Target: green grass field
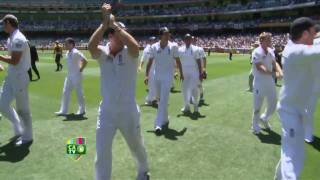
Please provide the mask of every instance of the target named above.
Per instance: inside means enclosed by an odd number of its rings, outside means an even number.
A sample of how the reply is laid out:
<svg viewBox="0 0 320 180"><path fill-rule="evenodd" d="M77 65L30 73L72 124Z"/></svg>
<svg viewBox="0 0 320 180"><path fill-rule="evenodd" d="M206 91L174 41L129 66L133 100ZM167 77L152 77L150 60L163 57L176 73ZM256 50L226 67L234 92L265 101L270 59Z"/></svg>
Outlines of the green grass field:
<svg viewBox="0 0 320 180"><path fill-rule="evenodd" d="M206 104L199 109L203 117L196 119L180 115L180 110L182 106L182 93L171 94L169 102L170 128L165 135L159 137L150 132L153 128L153 123L156 113L156 109L149 107L141 106L141 128L148 154L152 179L161 180L268 180L273 179L275 167L279 159L280 153L280 124L276 114L272 117L271 123L275 132L270 134L265 133L258 137L253 135L250 131L252 108L252 94L244 91L247 87L247 76L250 68L247 55L235 55L233 62L227 61L227 54L215 54L208 57L208 78L204 83ZM95 133L97 113L100 100L99 83L99 67L95 61L90 60L87 68L84 73L84 79L83 83L87 107L87 120L69 120L63 117L56 117L53 113L59 109L64 79L66 74L66 68L61 72L55 72L55 66L52 53L40 53L40 61L38 65L41 75L40 81L30 83L29 89L31 110L33 117L34 143L26 154L17 154L11 149L5 153L0 153L0 180L89 180L94 178ZM135 178L135 166L123 137L118 132L113 144L113 166L112 177L116 180L131 180ZM317 137L317 144L313 146L306 144L306 157L305 166L302 177L303 180L314 180L319 179L320 157L320 141ZM66 140L80 136L88 137L87 154L78 161L72 160L66 156ZM9 122L5 117L0 122L0 150L6 145L13 132ZM146 93L143 81L143 73L139 73L137 84L137 103L143 104ZM70 105L70 113L77 110L75 94L73 94L72 101ZM315 121L316 135L320 137L320 121ZM7 72L1 72L0 77L1 82ZM175 89L180 90L180 85L177 81ZM320 117L320 111L317 111L316 120Z"/></svg>

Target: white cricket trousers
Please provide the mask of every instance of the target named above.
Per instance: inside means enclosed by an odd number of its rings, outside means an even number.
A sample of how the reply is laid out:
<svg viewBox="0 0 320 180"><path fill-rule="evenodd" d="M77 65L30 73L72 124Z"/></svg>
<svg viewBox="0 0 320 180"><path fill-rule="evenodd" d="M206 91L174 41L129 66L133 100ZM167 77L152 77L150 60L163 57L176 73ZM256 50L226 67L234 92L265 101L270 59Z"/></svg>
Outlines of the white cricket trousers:
<svg viewBox="0 0 320 180"><path fill-rule="evenodd" d="M168 114L168 104L171 86L172 86L173 78L173 77L171 78L155 78L155 84L156 92L156 96L160 98L158 105L158 109L157 114L154 125L156 128L157 126L161 127L167 123L168 121L169 123Z"/></svg>
<svg viewBox="0 0 320 180"><path fill-rule="evenodd" d="M255 130L260 130L258 123L261 118L264 121L268 121L269 119L275 111L277 106L277 96L276 89L274 81L270 77L271 81L266 81L262 83L255 81L254 80L253 89L254 87L253 94L253 109L252 128ZM260 116L262 106L265 98L267 99L267 107L264 113Z"/></svg>
<svg viewBox="0 0 320 180"><path fill-rule="evenodd" d="M60 112L67 113L68 113L68 110L71 93L74 88L76 91L78 102L79 107L79 111L80 113L84 113L85 111L85 101L83 93L82 84L82 76L76 78L70 77L67 76L65 79L64 85L62 98Z"/></svg>
<svg viewBox="0 0 320 180"><path fill-rule="evenodd" d="M199 87L200 83L199 76L199 72L191 70L187 70L187 68L184 68L183 75L184 73L184 79L182 85L183 94L184 100L184 105L185 107L189 107L190 105L190 100L192 97L193 101L194 106L198 106L199 100Z"/></svg>
<svg viewBox="0 0 320 180"><path fill-rule="evenodd" d="M0 95L0 110L3 115L11 121L14 131L15 135L21 135L22 140L28 141L33 139L32 126L32 122L31 115L29 107L29 98L28 91L29 79L26 71L25 73L18 73L14 75L9 75L5 78ZM11 105L13 100L16 100L16 111Z"/></svg>
<svg viewBox="0 0 320 180"><path fill-rule="evenodd" d="M313 124L314 120L314 114L317 106L318 96L319 98L319 93L313 93L310 98L307 108L307 114L304 123L305 132L305 136L304 138L309 140L313 139L313 134L314 128Z"/></svg>
<svg viewBox="0 0 320 180"><path fill-rule="evenodd" d="M281 153L281 157L276 169L275 180L298 180L302 171L304 164L304 159L305 155L304 148L304 140L303 115L298 113L292 113L281 110L277 111L282 124L282 130Z"/></svg>
<svg viewBox="0 0 320 180"><path fill-rule="evenodd" d="M146 97L146 102L151 102L157 99L156 94L155 84L154 79L154 65L152 65L150 70L148 82L148 95Z"/></svg>
<svg viewBox="0 0 320 180"><path fill-rule="evenodd" d="M147 156L140 130L140 112L138 106L134 103L130 103L118 105L112 105L109 103L107 104L103 101L100 105L99 109L99 113L97 121L96 136L96 151L95 168L96 180L111 180L112 162L112 142L117 130L119 129L127 143L132 154L136 162L137 170L138 174L141 173L148 172L149 170L147 159Z"/></svg>

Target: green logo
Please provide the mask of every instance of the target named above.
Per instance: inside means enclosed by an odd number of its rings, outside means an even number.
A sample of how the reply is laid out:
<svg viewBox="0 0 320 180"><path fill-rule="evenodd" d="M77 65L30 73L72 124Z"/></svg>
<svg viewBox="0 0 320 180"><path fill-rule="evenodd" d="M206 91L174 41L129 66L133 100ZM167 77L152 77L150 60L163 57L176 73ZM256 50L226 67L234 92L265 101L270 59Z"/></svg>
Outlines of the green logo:
<svg viewBox="0 0 320 180"><path fill-rule="evenodd" d="M66 149L66 153L70 158L74 160L78 160L80 159L82 155L85 155L87 150L86 147L86 138L80 137L78 138L73 138L67 141Z"/></svg>

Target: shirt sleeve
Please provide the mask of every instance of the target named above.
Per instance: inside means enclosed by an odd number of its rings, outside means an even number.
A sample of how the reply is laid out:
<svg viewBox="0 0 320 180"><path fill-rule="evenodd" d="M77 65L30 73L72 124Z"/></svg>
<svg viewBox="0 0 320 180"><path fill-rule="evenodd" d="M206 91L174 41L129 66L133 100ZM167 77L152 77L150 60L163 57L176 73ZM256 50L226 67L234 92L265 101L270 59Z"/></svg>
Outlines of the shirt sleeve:
<svg viewBox="0 0 320 180"><path fill-rule="evenodd" d="M27 42L23 40L19 39L14 39L12 43L11 51L12 49L12 51L16 51L20 52L24 51L25 47L26 49L27 43Z"/></svg>
<svg viewBox="0 0 320 180"><path fill-rule="evenodd" d="M253 51L252 56L252 63L254 64L261 63L262 62L262 58L261 58L260 54L255 51Z"/></svg>
<svg viewBox="0 0 320 180"><path fill-rule="evenodd" d="M151 46L149 50L149 56L150 60L151 58L154 59L155 57L155 47L153 46Z"/></svg>
<svg viewBox="0 0 320 180"><path fill-rule="evenodd" d="M179 46L175 45L173 47L172 45L173 57L175 58L179 58L178 47Z"/></svg>
<svg viewBox="0 0 320 180"><path fill-rule="evenodd" d="M86 60L86 58L82 52L81 51L77 51L79 52L77 53L79 58L80 58L81 62L82 61Z"/></svg>

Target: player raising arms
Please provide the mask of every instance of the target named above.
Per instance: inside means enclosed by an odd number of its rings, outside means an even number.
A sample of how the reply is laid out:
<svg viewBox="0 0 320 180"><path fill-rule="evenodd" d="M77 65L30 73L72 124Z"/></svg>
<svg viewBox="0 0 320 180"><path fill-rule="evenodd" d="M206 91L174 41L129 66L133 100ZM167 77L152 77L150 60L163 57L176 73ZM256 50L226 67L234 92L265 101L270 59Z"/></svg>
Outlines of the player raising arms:
<svg viewBox="0 0 320 180"><path fill-rule="evenodd" d="M273 67L276 67L277 75L282 78L282 71L277 63L276 64L275 57L273 51L270 47L271 47L271 42L272 34L264 32L259 35L260 46L252 52L252 58L254 79L253 84L254 91L253 92L253 108L252 129L254 134L259 134L260 130L259 121L264 124L266 129L272 129L268 121L271 116L274 112L276 108L277 98L276 91L276 87L272 76L273 74ZM267 103L268 103L266 111L260 116L260 113L264 99L267 98Z"/></svg>
<svg viewBox="0 0 320 180"><path fill-rule="evenodd" d="M111 13L111 6L108 4L103 4L102 9L103 22L93 34L89 41L88 48L93 58L97 59L100 66L101 80L101 89L102 101L100 105L96 131L96 158L95 162L96 180L110 180L111 176L112 162L112 142L117 130L119 129L126 141L136 161L138 174L136 180L149 180L147 156L140 130L140 112L135 100L137 69L138 65L139 47L137 42L125 29L124 25L115 21L115 17ZM109 43L105 46L98 46L103 39L105 32L108 36Z"/></svg>

